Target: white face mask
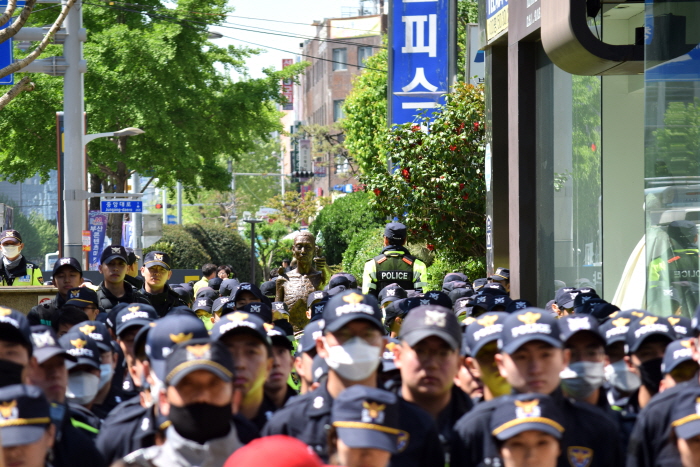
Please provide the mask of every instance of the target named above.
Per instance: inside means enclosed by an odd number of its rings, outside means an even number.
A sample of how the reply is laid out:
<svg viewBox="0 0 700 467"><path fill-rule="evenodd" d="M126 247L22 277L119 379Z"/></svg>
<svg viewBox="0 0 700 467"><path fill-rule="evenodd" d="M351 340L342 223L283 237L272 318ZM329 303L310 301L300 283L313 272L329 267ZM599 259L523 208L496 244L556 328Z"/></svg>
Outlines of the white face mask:
<svg viewBox="0 0 700 467"><path fill-rule="evenodd" d="M151 396L151 404L155 404L159 399L161 392L165 392L165 388L164 384L156 375L152 370L150 375L153 382L150 386L149 389Z"/></svg>
<svg viewBox="0 0 700 467"><path fill-rule="evenodd" d="M561 383L563 388L568 395L578 400L588 397L590 395L604 383L604 362L595 362L581 361L570 363L565 370L560 373Z"/></svg>
<svg viewBox="0 0 700 467"><path fill-rule="evenodd" d="M100 365L100 369L99 386L98 391L103 389L109 382L110 384L113 374L113 369L111 364L107 363Z"/></svg>
<svg viewBox="0 0 700 467"><path fill-rule="evenodd" d="M618 361L605 367L605 377L612 386L621 391L627 393L632 392L639 388L641 384L641 380L640 376L630 371L625 362L624 359Z"/></svg>
<svg viewBox="0 0 700 467"><path fill-rule="evenodd" d="M341 377L350 381L360 381L369 377L377 369L380 362L382 348L371 345L363 339L359 337L353 337L341 345L333 346L329 347L325 338L323 337L324 347L328 353L328 357L325 360L329 367Z"/></svg>
<svg viewBox="0 0 700 467"><path fill-rule="evenodd" d="M82 371L69 374L68 385L66 392L66 396L70 401L78 404L79 405L86 405L93 401L97 394L100 381L100 377L87 372Z"/></svg>
<svg viewBox="0 0 700 467"><path fill-rule="evenodd" d="M20 252L20 248L19 246L9 245L3 245L1 248L2 252L5 257L9 259L13 259L17 256L18 256Z"/></svg>

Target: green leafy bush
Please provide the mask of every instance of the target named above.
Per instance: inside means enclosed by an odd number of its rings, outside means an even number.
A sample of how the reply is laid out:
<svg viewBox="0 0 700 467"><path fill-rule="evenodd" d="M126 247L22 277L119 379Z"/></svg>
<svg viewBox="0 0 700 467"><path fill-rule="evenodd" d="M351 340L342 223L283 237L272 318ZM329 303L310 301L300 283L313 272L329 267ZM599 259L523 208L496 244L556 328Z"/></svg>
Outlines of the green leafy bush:
<svg viewBox="0 0 700 467"><path fill-rule="evenodd" d="M343 270L354 275L358 280L361 284L364 265L366 261L379 254L383 246L383 228L376 228L363 231L362 234L355 235L343 255Z"/></svg>
<svg viewBox="0 0 700 467"><path fill-rule="evenodd" d="M324 254L329 265L340 264L343 259L343 254L354 237L364 235L366 230L371 230L384 225L386 219L375 210L371 209L370 205L373 195L365 192L356 192L342 197L322 209L310 227L311 232L315 235L321 232L324 244Z"/></svg>
<svg viewBox="0 0 700 467"><path fill-rule="evenodd" d="M143 250L144 255L151 251L163 251L167 253L171 256L172 266L175 269L200 269L204 263L211 262L211 258L199 242L192 239L192 236L185 230L184 226L178 225L167 225L163 227L163 236L158 242Z"/></svg>
<svg viewBox="0 0 700 467"><path fill-rule="evenodd" d="M480 257L471 258L466 261L452 261L439 253L435 258L431 266L428 267L428 276L427 280L428 286L428 290L441 290L443 278L447 274L455 271L465 273L471 281L480 278L485 277L486 273L486 267L484 258Z"/></svg>

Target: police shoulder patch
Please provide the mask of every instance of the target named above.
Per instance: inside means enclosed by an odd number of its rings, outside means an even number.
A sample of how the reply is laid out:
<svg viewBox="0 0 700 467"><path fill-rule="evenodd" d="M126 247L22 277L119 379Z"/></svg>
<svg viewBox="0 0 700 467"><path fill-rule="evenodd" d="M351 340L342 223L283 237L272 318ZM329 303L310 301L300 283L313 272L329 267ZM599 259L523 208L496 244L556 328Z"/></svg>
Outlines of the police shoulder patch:
<svg viewBox="0 0 700 467"><path fill-rule="evenodd" d="M567 448L567 457L571 466L574 467L588 467L591 465L593 457L593 450L589 448L577 446L571 446Z"/></svg>

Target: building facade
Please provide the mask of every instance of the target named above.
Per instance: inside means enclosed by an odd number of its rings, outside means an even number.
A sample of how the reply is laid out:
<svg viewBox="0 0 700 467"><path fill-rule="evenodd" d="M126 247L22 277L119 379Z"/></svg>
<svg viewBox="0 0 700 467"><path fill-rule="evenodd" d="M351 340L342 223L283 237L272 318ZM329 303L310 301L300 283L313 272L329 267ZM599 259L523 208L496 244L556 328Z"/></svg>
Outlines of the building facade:
<svg viewBox="0 0 700 467"><path fill-rule="evenodd" d="M486 56L487 171L491 175L487 193L493 240L486 259L491 271L495 266L510 266L512 295L543 306L560 286L593 286L601 296L625 309L639 306L663 315L680 314L691 316L698 302L698 277L700 273L697 240L693 227L675 221L700 222L700 30L700 1L593 2L582 0L485 0L480 2L480 33Z"/></svg>

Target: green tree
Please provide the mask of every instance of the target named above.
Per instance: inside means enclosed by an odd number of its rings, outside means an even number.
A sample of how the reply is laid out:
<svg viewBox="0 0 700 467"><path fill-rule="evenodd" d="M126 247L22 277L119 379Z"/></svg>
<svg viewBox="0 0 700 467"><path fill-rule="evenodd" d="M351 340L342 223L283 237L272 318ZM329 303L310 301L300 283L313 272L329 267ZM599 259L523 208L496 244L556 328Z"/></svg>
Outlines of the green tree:
<svg viewBox="0 0 700 467"><path fill-rule="evenodd" d="M327 262L332 265L341 263L344 253L354 237L367 235L369 230L373 231L385 223L385 219L375 210L369 207L373 197L372 193L356 192L337 199L331 204L324 207L310 226L310 230L316 235L320 233L324 242L324 252Z"/></svg>
<svg viewBox="0 0 700 467"><path fill-rule="evenodd" d="M297 64L282 71L267 70L264 78L235 80L228 74L234 70L245 74L245 60L254 50L230 47L222 48L208 40L208 28L226 20L226 0L181 0L175 4L156 0L148 0L138 5L129 7L106 4L83 5L85 27L91 32L83 50L90 69L85 76L85 90L88 134L130 127L141 127L146 133L136 138L99 139L89 144L89 170L94 176L92 190L122 192L132 171L157 177L159 186L172 186L179 180L190 194L203 189L225 190L231 184L226 165L217 162L222 154L234 159L253 150L258 142L269 140L271 132L281 130L276 103L282 101L279 83L282 78L296 76L306 64ZM56 168L55 147L55 111L61 109L60 77L34 75L38 91L23 94L4 109L4 117L0 123L3 140L0 150L0 171L4 180L19 181L38 173L46 180L50 169ZM121 233L121 215L111 218L111 238Z"/></svg>
<svg viewBox="0 0 700 467"><path fill-rule="evenodd" d="M289 227L293 225L306 225L328 201L324 198L318 198L309 193L301 194L295 191L286 191L284 197L280 195L271 198L267 204L271 208L278 211L268 217L272 220L281 223L285 226Z"/></svg>
<svg viewBox="0 0 700 467"><path fill-rule="evenodd" d="M272 269L281 265L281 261L274 261L282 257L290 258L292 255L292 248L293 240L283 238L298 227L295 225L288 227L278 221L272 223L261 223L256 226L256 254L264 275L264 280L268 279ZM250 236L250 229L245 229L245 235L249 242Z"/></svg>
<svg viewBox="0 0 700 467"><path fill-rule="evenodd" d="M32 211L28 217L17 207L17 203L4 194L0 194L0 202L13 207L13 228L21 233L24 245L23 256L43 268L46 253L55 253L58 249L58 232L55 221L47 220L41 215Z"/></svg>

